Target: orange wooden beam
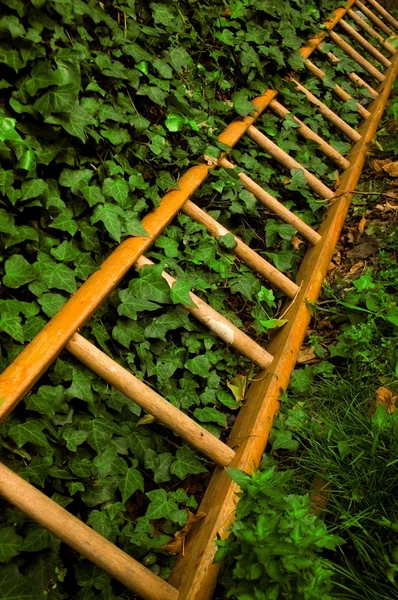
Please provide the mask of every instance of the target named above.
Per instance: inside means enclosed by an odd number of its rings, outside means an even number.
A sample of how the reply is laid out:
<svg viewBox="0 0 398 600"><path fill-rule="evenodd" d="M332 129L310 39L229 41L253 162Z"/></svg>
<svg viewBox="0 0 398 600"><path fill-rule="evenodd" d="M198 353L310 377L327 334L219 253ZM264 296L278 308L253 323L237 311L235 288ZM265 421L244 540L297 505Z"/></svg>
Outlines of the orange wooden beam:
<svg viewBox="0 0 398 600"><path fill-rule="evenodd" d="M285 315L289 322L276 333L268 348L275 358L267 371L257 377L250 387L246 402L240 411L227 443L237 452L231 466L250 472L258 467L265 449L272 424L279 407L279 395L286 389L311 318L308 302L315 302L318 297L346 216L352 196L362 171L368 146L374 136L390 93L392 84L398 73L398 54L386 72L386 80L383 90L370 107L371 116L360 127L361 138L352 148L347 157L351 164L344 174L328 215L319 232L322 236L321 241L308 250L298 273L297 283L302 285L300 293ZM238 487L230 478L224 469L216 468L199 509L207 515L193 528L186 541L184 555L180 554L169 581L179 590L181 600L210 600L215 588L220 565L213 562L216 549L215 541L218 537L225 538L228 534L228 528L234 519L234 511L237 500Z"/></svg>

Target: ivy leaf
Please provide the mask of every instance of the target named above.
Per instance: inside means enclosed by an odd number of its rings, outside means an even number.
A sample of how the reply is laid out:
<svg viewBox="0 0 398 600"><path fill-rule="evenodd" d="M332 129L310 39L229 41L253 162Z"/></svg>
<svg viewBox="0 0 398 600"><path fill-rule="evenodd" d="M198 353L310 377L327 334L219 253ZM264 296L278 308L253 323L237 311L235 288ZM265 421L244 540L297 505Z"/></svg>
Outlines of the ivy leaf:
<svg viewBox="0 0 398 600"><path fill-rule="evenodd" d="M131 281L128 288L129 292L144 300L148 300L162 304L170 304L170 288L168 284L161 274L161 265L158 266L152 266L144 267L140 269L139 277ZM125 300L125 295L122 291L120 295L123 302Z"/></svg>
<svg viewBox="0 0 398 600"><path fill-rule="evenodd" d="M60 215L53 219L52 224L51 222L50 227L58 229L62 231L67 231L72 237L76 234L78 230L78 226L74 218L73 210L69 208L65 208L60 214Z"/></svg>
<svg viewBox="0 0 398 600"><path fill-rule="evenodd" d="M28 442L35 444L42 447L50 447L46 437L38 423L34 421L29 421L20 424L12 425L9 430L9 435L15 442L19 448L23 447Z"/></svg>
<svg viewBox="0 0 398 600"><path fill-rule="evenodd" d="M60 309L66 301L66 298L60 294L54 293L45 293L39 297L38 301L41 306L44 313L47 317L52 318Z"/></svg>
<svg viewBox="0 0 398 600"><path fill-rule="evenodd" d="M108 443L112 437L114 433L114 428L108 421L101 418L93 418L89 423L87 430L87 443L98 452L101 452L104 447L104 445Z"/></svg>
<svg viewBox="0 0 398 600"><path fill-rule="evenodd" d="M84 197L87 201L90 207L94 206L97 204L105 202L105 198L101 191L100 187L93 185L91 186L87 185L82 188L82 192Z"/></svg>
<svg viewBox="0 0 398 600"><path fill-rule="evenodd" d="M177 509L176 503L169 499L167 492L163 489L158 489L145 493L150 500L150 504L148 507L146 514L146 518L150 520L155 520L169 517L172 512Z"/></svg>
<svg viewBox="0 0 398 600"><path fill-rule="evenodd" d="M65 240L60 245L55 248L50 248L51 255L59 261L68 262L73 262L80 254L80 250L73 242Z"/></svg>
<svg viewBox="0 0 398 600"><path fill-rule="evenodd" d="M158 87L154 87L144 84L139 87L136 93L139 96L146 96L156 104L163 106L165 105L165 100L168 95L168 93L162 90Z"/></svg>
<svg viewBox="0 0 398 600"><path fill-rule="evenodd" d="M211 407L206 407L202 408L196 408L194 412L195 418L202 422L208 423L209 422L214 422L223 427L227 427L226 415L220 412L216 409Z"/></svg>
<svg viewBox="0 0 398 600"><path fill-rule="evenodd" d="M106 538L109 538L112 532L112 525L111 521L108 516L104 511L92 510L86 523L90 526L101 535Z"/></svg>
<svg viewBox="0 0 398 600"><path fill-rule="evenodd" d="M56 412L60 411L65 403L64 387L60 385L57 386L41 385L36 394L32 394L26 398L26 406L28 410L32 410L48 416L54 416Z"/></svg>
<svg viewBox="0 0 398 600"><path fill-rule="evenodd" d="M292 374L290 385L291 389L295 392L300 394L308 392L311 387L313 379L313 371L309 365L305 365L305 369L295 369Z"/></svg>
<svg viewBox="0 0 398 600"><path fill-rule="evenodd" d="M291 431L276 431L273 437L272 446L272 450L283 449L289 450L293 452L297 451L299 447L299 442L293 439L293 435Z"/></svg>
<svg viewBox="0 0 398 600"><path fill-rule="evenodd" d="M101 205L97 205L91 218L91 223L94 224L100 221L102 221L106 230L115 241L120 242L121 238L121 226L120 219L123 214L122 209L118 206L107 202Z"/></svg>
<svg viewBox="0 0 398 600"><path fill-rule="evenodd" d="M76 291L77 287L74 273L70 268L63 264L51 260L47 261L38 262L39 268L38 268L41 279L49 289L53 288L66 291L72 294Z"/></svg>
<svg viewBox="0 0 398 600"><path fill-rule="evenodd" d="M25 340L24 334L24 330L21 324L21 319L18 315L14 314L5 311L0 314L0 330L6 333L18 342L23 343Z"/></svg>
<svg viewBox="0 0 398 600"><path fill-rule="evenodd" d="M113 476L117 474L125 474L128 470L126 461L118 455L116 449L112 446L108 446L102 453L97 455L94 460L93 464L96 468L98 472L98 477L103 478L111 474Z"/></svg>
<svg viewBox="0 0 398 600"><path fill-rule="evenodd" d="M148 450L145 459L145 469L151 469L154 473L154 479L155 483L160 484L170 481L171 477L170 472L170 466L174 460L174 456L170 453L166 452L158 454L152 450Z"/></svg>
<svg viewBox="0 0 398 600"><path fill-rule="evenodd" d="M14 232L15 225L14 224L14 218L10 215L3 209L0 209L0 232L3 233L9 233L9 234Z"/></svg>
<svg viewBox="0 0 398 600"><path fill-rule="evenodd" d="M142 474L135 468L129 468L126 472L126 474L120 482L118 487L122 495L122 502L124 503L138 490L144 493L144 480Z"/></svg>
<svg viewBox="0 0 398 600"><path fill-rule="evenodd" d="M22 184L21 188L22 194L21 200L25 201L26 200L38 197L45 192L48 188L47 183L42 179L33 179L31 180L25 180Z"/></svg>
<svg viewBox="0 0 398 600"><path fill-rule="evenodd" d="M209 377L211 368L211 364L209 360L206 355L199 355L201 356L196 356L185 363L185 367L189 370L195 375L198 375L205 378Z"/></svg>
<svg viewBox="0 0 398 600"><path fill-rule="evenodd" d="M234 235L230 233L228 233L228 234L220 236L218 239L218 244L219 242L220 246L225 248L229 250L233 250L236 247L237 243L236 239Z"/></svg>
<svg viewBox="0 0 398 600"><path fill-rule="evenodd" d="M144 328L137 323L133 321L118 320L117 325L113 328L112 335L113 338L126 348L130 348L131 342L139 343L145 341Z"/></svg>
<svg viewBox="0 0 398 600"><path fill-rule="evenodd" d="M47 92L35 101L33 108L39 112L45 118L54 113L70 113L78 107L78 97L75 89L69 85L63 85L65 86L60 86L53 90Z"/></svg>
<svg viewBox="0 0 398 600"><path fill-rule="evenodd" d="M153 320L145 329L145 338L154 338L165 339L165 335L169 330L173 330L177 329L185 324L185 320L182 316L180 312L174 311L169 311Z"/></svg>
<svg viewBox="0 0 398 600"><path fill-rule="evenodd" d="M64 168L59 177L59 184L64 187L70 188L73 193L83 190L87 186L93 175L93 171L89 169L84 169L78 170L74 169L70 169Z"/></svg>
<svg viewBox="0 0 398 600"><path fill-rule="evenodd" d="M11 565L3 566L0 567L0 596L2 600L40 600L43 596L43 591L38 588L38 586L34 585L31 578L21 575L16 564Z"/></svg>
<svg viewBox="0 0 398 600"><path fill-rule="evenodd" d="M60 543L60 540L53 536L49 531L37 524L33 524L28 526L25 532L25 538L22 545L21 550L25 552L36 552L48 548L52 549L54 551L58 551Z"/></svg>
<svg viewBox="0 0 398 600"><path fill-rule="evenodd" d="M169 61L172 66L179 74L188 68L192 62L192 60L186 50L181 46L172 48L169 52Z"/></svg>
<svg viewBox="0 0 398 600"><path fill-rule="evenodd" d="M191 448L184 446L176 451L176 459L171 466L170 472L175 475L181 479L185 479L189 475L193 474L197 474L207 472L206 468L196 456L195 452Z"/></svg>
<svg viewBox="0 0 398 600"><path fill-rule="evenodd" d="M284 325L288 322L287 319L270 319L266 320L260 319L260 323L267 329L271 329L278 328Z"/></svg>
<svg viewBox="0 0 398 600"><path fill-rule="evenodd" d="M171 132L177 132L182 130L188 119L184 116L179 114L172 113L167 116L165 123L166 128Z"/></svg>
<svg viewBox="0 0 398 600"><path fill-rule="evenodd" d="M21 254L15 254L6 261L4 266L6 274L3 278L3 284L10 288L18 288L25 284L33 281L37 276L34 268Z"/></svg>
<svg viewBox="0 0 398 600"><path fill-rule="evenodd" d="M151 150L154 154L158 156L161 155L164 149L166 142L165 138L159 135L154 135L149 146Z"/></svg>
<svg viewBox="0 0 398 600"><path fill-rule="evenodd" d="M24 539L15 532L15 527L4 523L0 525L0 562L7 563L14 557L18 555L21 546Z"/></svg>
<svg viewBox="0 0 398 600"><path fill-rule="evenodd" d="M267 253L267 257L272 259L276 268L282 272L286 272L290 270L292 266L293 253L289 250L282 250L277 253Z"/></svg>
<svg viewBox="0 0 398 600"><path fill-rule="evenodd" d="M109 197L114 199L119 205L123 206L128 196L129 192L129 187L127 182L122 178L114 179L110 178L106 178L103 184L102 191L105 197Z"/></svg>
<svg viewBox="0 0 398 600"><path fill-rule="evenodd" d="M308 185L303 170L298 168L295 168L290 171L292 176L289 182L286 186L289 189L293 191L300 191L304 189L308 189Z"/></svg>
<svg viewBox="0 0 398 600"><path fill-rule="evenodd" d="M173 284L170 291L170 296L173 304L182 304L186 306L192 306L196 307L196 305L190 296L190 286L189 282L185 282L181 280L176 280Z"/></svg>
<svg viewBox="0 0 398 600"><path fill-rule="evenodd" d="M231 281L230 289L232 293L240 293L246 298L251 301L253 298L253 294L257 293L260 289L260 285L257 279L253 276L247 276L245 275Z"/></svg>
<svg viewBox="0 0 398 600"><path fill-rule="evenodd" d="M239 115L243 116L252 115L255 111L255 107L253 103L249 100L248 93L242 90L243 91L234 92L232 95L232 100L234 108Z"/></svg>
<svg viewBox="0 0 398 600"><path fill-rule="evenodd" d="M27 240L38 241L39 237L37 231L31 227L24 225L20 225L14 229L11 235L4 236L5 246L6 249L14 245L17 245Z"/></svg>

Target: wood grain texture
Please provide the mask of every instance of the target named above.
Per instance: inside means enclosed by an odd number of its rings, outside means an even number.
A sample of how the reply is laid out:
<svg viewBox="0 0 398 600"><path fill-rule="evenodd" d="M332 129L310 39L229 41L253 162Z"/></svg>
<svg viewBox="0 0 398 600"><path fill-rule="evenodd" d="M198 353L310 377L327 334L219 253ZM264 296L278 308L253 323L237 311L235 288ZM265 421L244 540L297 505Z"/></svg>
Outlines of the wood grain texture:
<svg viewBox="0 0 398 600"><path fill-rule="evenodd" d="M142 407L146 411L183 438L190 444L217 464L225 466L229 465L234 456L234 452L227 446L156 392L113 360L83 337L76 333L72 337L67 344L66 349L88 367L112 385L122 393Z"/></svg>
<svg viewBox="0 0 398 600"><path fill-rule="evenodd" d="M306 59L305 66L310 72L321 80L323 80L327 75L311 61ZM341 100L346 101L353 99L351 95L347 92L340 86L338 84L334 84L333 91ZM362 117L367 118L369 115L369 111L363 106L357 102L357 108Z"/></svg>
<svg viewBox="0 0 398 600"><path fill-rule="evenodd" d="M289 170L296 169L300 169L302 170L309 187L321 197L327 199L331 199L335 193L288 154L284 151L254 126L250 126L247 131L247 135L271 156Z"/></svg>
<svg viewBox="0 0 398 600"><path fill-rule="evenodd" d="M382 73L373 65L351 46L339 35L332 30L329 34L332 41L359 65L369 73L375 80L379 82L383 82L386 76Z"/></svg>
<svg viewBox="0 0 398 600"><path fill-rule="evenodd" d="M383 67L389 67L392 62L388 59L359 33L359 32L346 22L342 19L339 23L339 26L351 37L359 44L380 63Z"/></svg>
<svg viewBox="0 0 398 600"><path fill-rule="evenodd" d="M365 21L362 18L356 11L350 9L346 14L351 18L371 37L376 39L381 46L392 56L394 55L396 51L392 45L388 42L385 39L382 35L373 28Z"/></svg>
<svg viewBox="0 0 398 600"><path fill-rule="evenodd" d="M327 120L338 129L352 142L357 142L360 138L359 133L354 129L325 104L321 101L296 79L292 77L291 79L296 85L296 89L304 93L310 102L315 105L326 120Z"/></svg>
<svg viewBox="0 0 398 600"><path fill-rule="evenodd" d="M249 191L265 206L271 210L284 221L296 228L299 233L312 244L316 244L320 240L320 236L313 228L308 225L280 202L245 174L240 171L239 177L245 188ZM231 169L235 168L239 170L239 168L226 159L222 159L221 165ZM292 297L294 296L297 291L297 287L294 283L295 288L295 292Z"/></svg>
<svg viewBox="0 0 398 600"><path fill-rule="evenodd" d="M389 37L395 34L393 30L384 22L378 17L367 7L359 0L356 1L356 6L361 12Z"/></svg>
<svg viewBox="0 0 398 600"><path fill-rule="evenodd" d="M382 6L375 0L367 0L370 5L380 14L385 18L385 20L389 22L397 31L398 33L398 21L394 18L392 14L390 13Z"/></svg>

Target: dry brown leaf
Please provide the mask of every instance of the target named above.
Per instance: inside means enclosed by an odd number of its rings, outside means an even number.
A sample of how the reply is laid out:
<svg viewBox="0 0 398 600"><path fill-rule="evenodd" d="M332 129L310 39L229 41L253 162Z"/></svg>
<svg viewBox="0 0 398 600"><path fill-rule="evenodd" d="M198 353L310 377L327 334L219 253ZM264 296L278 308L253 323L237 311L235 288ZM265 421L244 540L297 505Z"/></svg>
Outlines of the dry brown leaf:
<svg viewBox="0 0 398 600"><path fill-rule="evenodd" d="M358 230L360 234L364 233L364 231L367 220L364 215L363 215L360 221L358 226Z"/></svg>
<svg viewBox="0 0 398 600"><path fill-rule="evenodd" d="M185 538L195 523L205 517L205 513L201 512L195 515L188 510L188 520L185 526L179 531L175 534L174 538L162 546L162 549L167 551L172 555L177 555L183 550Z"/></svg>
<svg viewBox="0 0 398 600"><path fill-rule="evenodd" d="M309 492L310 500L310 507L311 513L317 516L321 515L326 509L329 499L331 492L331 488L326 479L320 475L315 475L311 485L310 494Z"/></svg>
<svg viewBox="0 0 398 600"><path fill-rule="evenodd" d="M396 162L390 162L386 164L383 165L383 171L385 171L389 176L394 177L398 177L398 161L394 161Z"/></svg>
<svg viewBox="0 0 398 600"><path fill-rule="evenodd" d="M389 389L384 387L381 387L376 390L375 395L375 401L377 406L385 406L389 413L393 413L396 407L395 404L398 398L398 396L394 395Z"/></svg>
<svg viewBox="0 0 398 600"><path fill-rule="evenodd" d="M348 274L348 275L352 275L354 274L364 266L365 262L363 261L358 261L349 269Z"/></svg>
<svg viewBox="0 0 398 600"><path fill-rule="evenodd" d="M313 347L307 347L300 350L297 361L300 364L307 363L312 361L316 358Z"/></svg>
<svg viewBox="0 0 398 600"><path fill-rule="evenodd" d="M291 241L292 244L294 249L297 250L299 247L303 242L299 237L295 236L294 235Z"/></svg>
<svg viewBox="0 0 398 600"><path fill-rule="evenodd" d="M377 204L375 208L380 211L383 212L387 212L394 211L398 210L398 206L396 206L390 203L391 202L387 202L383 205L379 204Z"/></svg>
<svg viewBox="0 0 398 600"><path fill-rule="evenodd" d="M328 272L330 272L337 268L337 266L334 262L330 262L328 269Z"/></svg>
<svg viewBox="0 0 398 600"><path fill-rule="evenodd" d="M371 162L371 165L376 172L381 173L383 172L383 168L385 164L391 163L391 159L376 159Z"/></svg>

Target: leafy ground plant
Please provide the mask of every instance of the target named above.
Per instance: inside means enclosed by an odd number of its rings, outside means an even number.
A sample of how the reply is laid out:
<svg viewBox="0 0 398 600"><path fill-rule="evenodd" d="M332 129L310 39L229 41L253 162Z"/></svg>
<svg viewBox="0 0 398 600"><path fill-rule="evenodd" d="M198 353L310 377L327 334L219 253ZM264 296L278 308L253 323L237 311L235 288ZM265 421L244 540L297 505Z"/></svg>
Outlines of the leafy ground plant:
<svg viewBox="0 0 398 600"><path fill-rule="evenodd" d="M391 251L394 247L395 223L387 217L372 219L372 198L368 200L369 236L379 231L379 243L385 250L378 250L377 259L358 276L333 277L316 311L317 319L323 329L318 333L313 332L309 339L319 360L294 371L289 392L284 401L271 438L272 454L279 457L279 464L289 468L294 465L296 469L292 489L302 493L310 488L315 476L323 478L328 504L322 515L329 531L342 537L347 542L332 555L334 575L333 598L384 600L398 598L397 525L398 472L396 458L398 447L398 412L395 408L398 374L396 354L398 326L396 295L398 266ZM352 212L363 211L364 199L356 201ZM385 405L377 405L383 395L389 399Z"/></svg>
<svg viewBox="0 0 398 600"><path fill-rule="evenodd" d="M277 600L282 597L291 600L331 600L332 578L333 572L328 561L320 556L324 549L333 550L345 540L328 533L325 523L311 512L309 495L289 494L288 483L293 475L292 471L278 472L275 465L264 464L262 470L250 476L238 470L227 469L232 478L241 487L240 498L237 507L237 518L232 527L232 533L226 541L219 541L216 562L226 558L222 579L222 583L227 589L226 597L232 597L238 600Z"/></svg>

